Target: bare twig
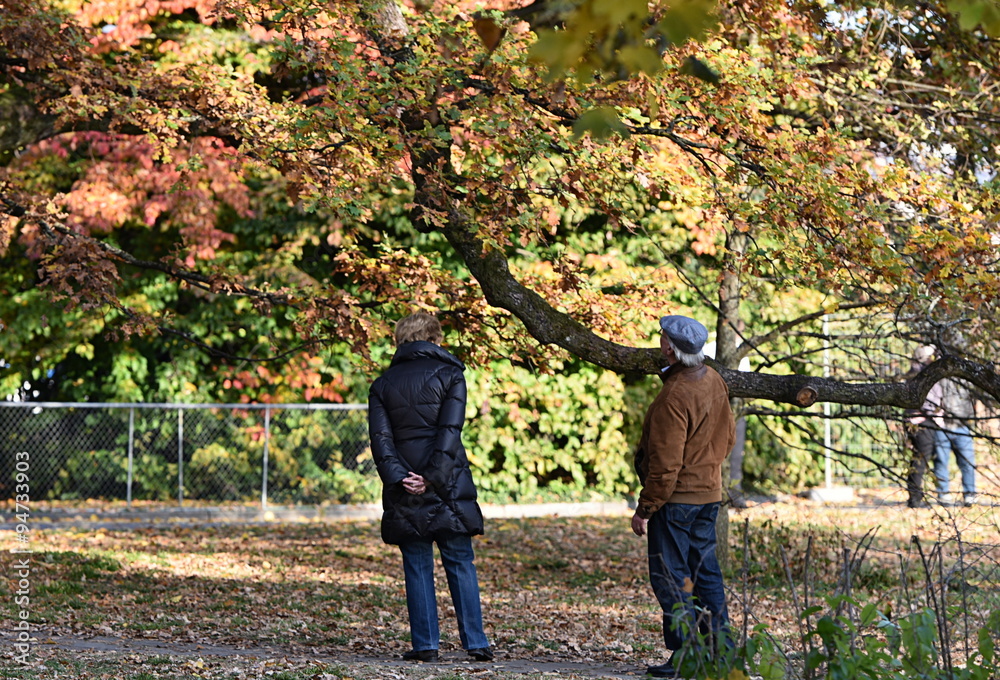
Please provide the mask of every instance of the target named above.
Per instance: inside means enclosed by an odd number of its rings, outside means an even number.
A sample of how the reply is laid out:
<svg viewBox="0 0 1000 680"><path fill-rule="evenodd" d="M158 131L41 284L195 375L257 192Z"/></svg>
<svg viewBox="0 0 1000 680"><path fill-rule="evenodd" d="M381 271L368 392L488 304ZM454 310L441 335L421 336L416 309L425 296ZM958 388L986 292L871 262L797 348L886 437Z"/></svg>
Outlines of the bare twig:
<svg viewBox="0 0 1000 680"><path fill-rule="evenodd" d="M943 547L939 544L937 554L938 581L941 594L941 602L940 611L942 659L946 671L950 677L953 667L951 653L951 637L948 625L947 600L947 583L944 576L944 558Z"/></svg>
<svg viewBox="0 0 1000 680"><path fill-rule="evenodd" d="M741 576L743 597L742 598L743 615L741 636L740 645L745 645L748 639L748 625L750 617L749 586L749 557L750 553L749 546L749 518L744 518L743 539L743 564Z"/></svg>
<svg viewBox="0 0 1000 680"><path fill-rule="evenodd" d="M780 545L779 547L786 578L788 582L793 604L793 610L796 614L796 618L799 631L800 642L804 655L806 654L808 633L804 626L803 618L801 614L802 611L799 606L797 593L784 546Z"/></svg>
<svg viewBox="0 0 1000 680"><path fill-rule="evenodd" d="M845 547L843 550L844 564L844 592L847 599L847 616L850 623L850 648L853 654L856 647L856 629L854 623L854 607L850 600L852 596L852 557L850 548Z"/></svg>
<svg viewBox="0 0 1000 680"><path fill-rule="evenodd" d="M936 545L930 556L925 555L921 542L917 536L913 534L911 541L916 547L920 556L925 578L925 587L930 605L935 615L936 622L939 630L939 635L943 646L946 635L945 632L945 625L942 619L942 615L943 603L938 603L938 595L934 588L933 581L932 562L934 555L939 550L939 545ZM940 660L937 660L938 666L940 669Z"/></svg>
<svg viewBox="0 0 1000 680"><path fill-rule="evenodd" d="M811 560L813 545L814 533L809 533L807 541L804 570L804 605L806 613L810 609L809 599L809 590L811 567ZM814 669L808 664L808 660L811 654L813 648L811 635L807 639L803 650L806 655L806 680L812 680L814 673ZM811 627L811 615L807 614L806 619L807 626Z"/></svg>

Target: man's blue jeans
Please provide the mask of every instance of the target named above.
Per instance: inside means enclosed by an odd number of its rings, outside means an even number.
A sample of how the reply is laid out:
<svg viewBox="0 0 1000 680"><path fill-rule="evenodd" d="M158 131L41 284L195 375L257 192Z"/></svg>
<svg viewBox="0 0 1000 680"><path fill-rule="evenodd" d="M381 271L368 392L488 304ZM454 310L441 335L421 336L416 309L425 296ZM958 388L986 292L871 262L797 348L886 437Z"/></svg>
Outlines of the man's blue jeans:
<svg viewBox="0 0 1000 680"><path fill-rule="evenodd" d="M935 452L934 471L939 495L948 494L950 485L949 472L950 453L954 451L959 470L961 474L963 493L968 494L974 494L976 490L975 475L974 441L968 427L964 425L949 425L944 429L940 429L935 432Z"/></svg>
<svg viewBox="0 0 1000 680"><path fill-rule="evenodd" d="M412 649L418 651L438 649L440 639L434 577L434 554L432 541L412 541L399 545L402 554L411 637ZM458 621L461 643L464 649L481 649L489 646L483 627L478 581L471 538L466 535L437 541Z"/></svg>
<svg viewBox="0 0 1000 680"><path fill-rule="evenodd" d="M666 649L674 651L680 649L685 641L693 640L696 632L714 638L722 629L728 629L728 613L721 570L717 559L715 525L721 503L717 502L703 505L666 504L651 517L647 526L649 566L652 587L663 612L663 632Z"/></svg>

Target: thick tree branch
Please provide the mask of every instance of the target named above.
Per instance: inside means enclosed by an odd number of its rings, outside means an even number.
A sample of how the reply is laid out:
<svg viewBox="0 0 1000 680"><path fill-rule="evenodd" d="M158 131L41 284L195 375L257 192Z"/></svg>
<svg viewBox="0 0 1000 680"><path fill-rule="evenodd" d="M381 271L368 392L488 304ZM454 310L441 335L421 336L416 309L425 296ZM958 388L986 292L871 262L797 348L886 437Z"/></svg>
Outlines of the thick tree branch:
<svg viewBox="0 0 1000 680"><path fill-rule="evenodd" d="M461 202L450 195L451 185L427 178L461 180L448 172L449 162L443 150L418 138L412 142L414 204L419 208L412 217L421 231L430 231L439 226L430 223L428 215L446 216L440 228L478 282L488 303L495 307L512 312L539 343L556 345L585 360L615 372L648 374L657 373L663 365L659 350L627 347L605 340L567 314L560 312L540 295L522 284L512 275L505 253L486 246L473 223L462 210ZM908 382L856 384L805 376L782 376L743 372L727 369L712 361L729 385L732 397L765 399L804 406L820 401L867 405L882 405L910 408L918 408L935 382L950 375L963 377L994 396L1000 395L1000 380L993 367L958 358L949 358L936 363ZM789 321L765 335L744 343L743 351L748 352L761 343L774 338L791 328L823 316L822 311ZM666 136L687 151L696 151L689 141L659 129L633 128L634 133ZM840 310L869 306L875 303L844 304ZM743 167L755 172L763 171L752 163L742 162ZM567 111L552 111L554 115L568 122ZM378 6L389 0L371 0ZM528 100L537 107L541 102Z"/></svg>
<svg viewBox="0 0 1000 680"><path fill-rule="evenodd" d="M1000 376L994 366L955 356L946 356L928 366L910 380L903 382L881 383L852 383L823 378L803 376L780 376L738 371L715 366L728 384L733 395L751 399L767 399L778 402L807 406L817 402L827 402L866 406L888 406L913 409L921 407L933 384L947 377L960 377L996 398L1000 395Z"/></svg>
<svg viewBox="0 0 1000 680"><path fill-rule="evenodd" d="M589 362L619 373L656 373L663 362L658 350L626 347L603 339L566 314L558 311L542 297L516 280L503 253L486 247L466 218L455 207L444 229L445 235L477 279L488 302L515 315L533 337L543 344L554 344ZM945 377L961 377L995 398L1000 398L1000 377L993 366L954 356L949 356L935 362L906 382L880 383L854 383L816 377L795 375L772 375L728 369L714 361L709 361L729 385L731 396L748 399L764 399L806 407L818 401L867 406L881 405L902 408L919 408L933 385ZM767 335L752 339L758 344L765 337L774 337L791 327L822 316L822 311L790 321ZM867 303L853 303L841 309L864 307Z"/></svg>
<svg viewBox="0 0 1000 680"><path fill-rule="evenodd" d="M509 311L522 321L530 334L542 344L554 344L597 365L622 373L656 373L662 365L662 358L658 350L626 347L601 338L570 316L558 311L538 294L518 282L510 271L506 257L499 251L485 249L483 242L475 235L475 231L458 212L453 211L449 222L444 229L447 239L459 254L479 283L486 299L491 305Z"/></svg>

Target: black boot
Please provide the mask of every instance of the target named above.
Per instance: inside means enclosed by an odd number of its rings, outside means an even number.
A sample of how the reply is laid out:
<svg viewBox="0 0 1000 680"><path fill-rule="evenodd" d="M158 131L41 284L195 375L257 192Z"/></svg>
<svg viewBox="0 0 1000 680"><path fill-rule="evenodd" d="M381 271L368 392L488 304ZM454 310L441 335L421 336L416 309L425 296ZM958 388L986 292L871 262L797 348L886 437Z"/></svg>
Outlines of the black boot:
<svg viewBox="0 0 1000 680"><path fill-rule="evenodd" d="M656 678L666 678L675 679L679 677L678 674L671 661L667 661L666 663L659 665L647 667L646 674Z"/></svg>
<svg viewBox="0 0 1000 680"><path fill-rule="evenodd" d="M494 657L494 653L491 647L488 646L484 648L472 649L468 650L468 655L477 661L485 662L486 661L493 661Z"/></svg>

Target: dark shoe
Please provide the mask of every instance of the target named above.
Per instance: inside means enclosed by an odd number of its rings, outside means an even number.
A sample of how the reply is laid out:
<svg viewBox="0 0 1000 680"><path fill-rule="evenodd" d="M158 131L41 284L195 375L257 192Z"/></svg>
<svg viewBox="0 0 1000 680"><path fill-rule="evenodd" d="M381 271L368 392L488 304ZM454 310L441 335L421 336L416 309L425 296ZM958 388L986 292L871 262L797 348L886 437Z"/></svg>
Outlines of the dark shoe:
<svg viewBox="0 0 1000 680"><path fill-rule="evenodd" d="M403 654L402 656L403 660L411 661L430 662L434 662L438 660L438 650L434 649L429 650L412 650Z"/></svg>
<svg viewBox="0 0 1000 680"><path fill-rule="evenodd" d="M669 678L674 679L679 677L671 661L669 661L663 664L654 666L649 666L646 671L647 675L658 678Z"/></svg>
<svg viewBox="0 0 1000 680"><path fill-rule="evenodd" d="M907 504L907 507L913 509L925 509L930 507L929 503L923 500L914 500L910 499Z"/></svg>
<svg viewBox="0 0 1000 680"><path fill-rule="evenodd" d="M491 647L486 647L484 648L472 649L468 650L468 655L477 661L485 662L486 661L492 661L494 658L494 653Z"/></svg>

